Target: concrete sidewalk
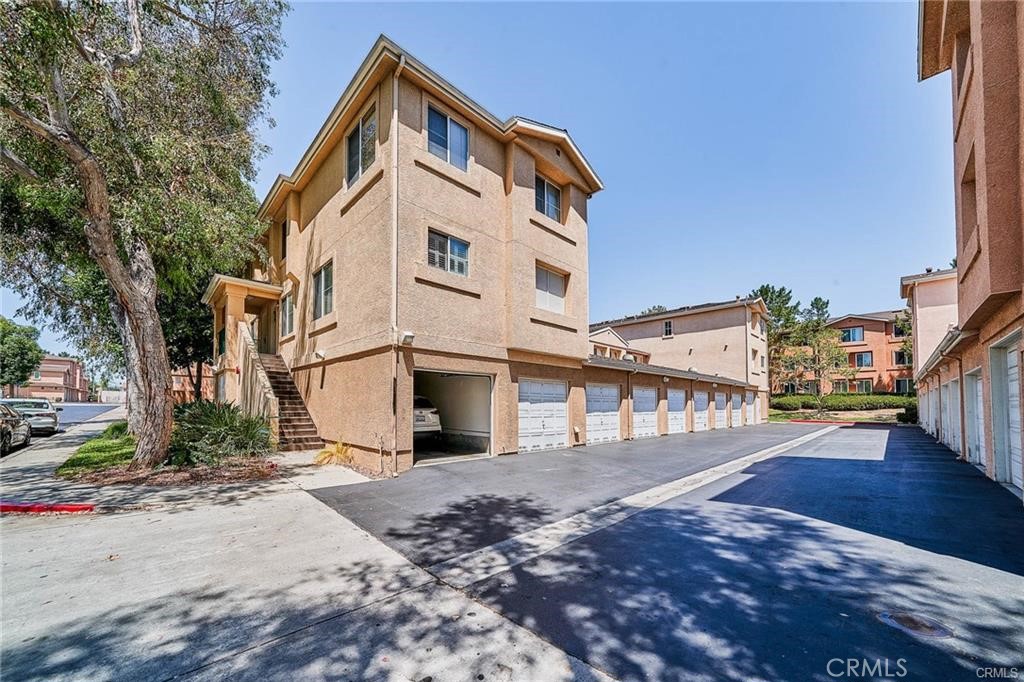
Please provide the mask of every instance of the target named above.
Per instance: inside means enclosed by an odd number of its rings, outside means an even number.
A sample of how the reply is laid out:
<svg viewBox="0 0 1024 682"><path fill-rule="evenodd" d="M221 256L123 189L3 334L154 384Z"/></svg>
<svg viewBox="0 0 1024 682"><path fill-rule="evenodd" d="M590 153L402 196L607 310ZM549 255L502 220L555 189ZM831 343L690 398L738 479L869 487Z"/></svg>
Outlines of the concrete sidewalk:
<svg viewBox="0 0 1024 682"><path fill-rule="evenodd" d="M5 680L147 680L183 677L274 680L313 679L488 679L603 680L605 676L427 574L309 495L301 487L365 479L340 467L310 467L310 452L281 459L289 478L228 486L195 486L175 488L93 487L52 479L53 469L79 445L120 415L108 415L2 463L3 497L96 501L108 504L145 504L146 508L118 513L63 516L6 515L0 518L2 544L0 652Z"/></svg>
<svg viewBox="0 0 1024 682"><path fill-rule="evenodd" d="M253 496L309 488L347 485L366 482L367 478L349 469L339 466L318 467L311 463L316 452L299 452L283 453L275 457L282 477L263 481L177 486L111 485L104 486L58 479L53 472L85 442L101 433L109 424L125 419L125 407L118 407L48 438L35 440L30 447L17 451L0 461L0 496L5 501L35 503L88 503L107 510L179 506L212 503L236 504Z"/></svg>

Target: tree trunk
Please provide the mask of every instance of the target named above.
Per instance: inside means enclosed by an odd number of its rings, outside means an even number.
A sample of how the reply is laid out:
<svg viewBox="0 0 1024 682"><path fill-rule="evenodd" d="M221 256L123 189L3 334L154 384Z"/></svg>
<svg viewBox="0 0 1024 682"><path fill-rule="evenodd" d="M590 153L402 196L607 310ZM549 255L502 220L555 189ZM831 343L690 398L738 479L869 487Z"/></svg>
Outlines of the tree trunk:
<svg viewBox="0 0 1024 682"><path fill-rule="evenodd" d="M204 399L203 390L203 364L201 361L196 363L196 375L193 386L194 386L194 400L198 402Z"/></svg>
<svg viewBox="0 0 1024 682"><path fill-rule="evenodd" d="M142 402L142 388L139 383L138 374L135 369L138 364L138 355L136 351L134 340L128 328L125 311L116 297L112 295L109 307L121 341L124 356L125 376L125 384L128 432L136 436L142 429L142 412L134 408Z"/></svg>

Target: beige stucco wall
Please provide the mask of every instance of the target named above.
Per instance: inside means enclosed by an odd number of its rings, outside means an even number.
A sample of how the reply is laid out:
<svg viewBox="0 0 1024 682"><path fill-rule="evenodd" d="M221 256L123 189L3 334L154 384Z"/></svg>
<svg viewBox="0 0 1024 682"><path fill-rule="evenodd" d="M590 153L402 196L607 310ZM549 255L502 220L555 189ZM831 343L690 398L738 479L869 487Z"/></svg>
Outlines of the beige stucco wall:
<svg viewBox="0 0 1024 682"><path fill-rule="evenodd" d="M943 279L919 282L914 284L910 301L911 305L914 354L914 374L918 372L934 351L951 326L955 326L957 321L957 295L956 276Z"/></svg>
<svg viewBox="0 0 1024 682"><path fill-rule="evenodd" d="M767 340L762 334L749 307L741 305L732 307L611 325L631 346L650 353L650 363L685 370L693 369L702 373L744 380L762 390L767 390L767 371L760 368L760 357L767 353ZM663 337L664 323L667 319L673 321L673 336ZM758 351L756 361L751 352L754 348Z"/></svg>

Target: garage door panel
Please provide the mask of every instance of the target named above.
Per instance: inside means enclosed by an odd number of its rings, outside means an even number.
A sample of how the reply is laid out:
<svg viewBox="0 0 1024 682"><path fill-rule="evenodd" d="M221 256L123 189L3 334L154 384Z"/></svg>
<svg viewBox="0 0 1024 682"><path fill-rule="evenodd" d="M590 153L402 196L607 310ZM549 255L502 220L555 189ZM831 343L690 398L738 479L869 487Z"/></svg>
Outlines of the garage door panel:
<svg viewBox="0 0 1024 682"><path fill-rule="evenodd" d="M668 429L669 433L681 433L685 432L686 420L685 408L686 402L686 391L682 389L669 389L667 398L668 414Z"/></svg>
<svg viewBox="0 0 1024 682"><path fill-rule="evenodd" d="M750 391L745 392L746 416L746 424L749 425L754 423L754 393Z"/></svg>
<svg viewBox="0 0 1024 682"><path fill-rule="evenodd" d="M1006 366L1007 370L1008 446L1010 461L1010 477L1013 484L1019 487L1024 487L1024 462L1022 462L1021 427L1021 398L1019 364L1019 352L1014 348L1009 348L1007 352Z"/></svg>
<svg viewBox="0 0 1024 682"><path fill-rule="evenodd" d="M557 382L521 379L519 385L519 451L527 451L559 448L568 446L568 426L566 400L566 385L562 382Z"/></svg>
<svg viewBox="0 0 1024 682"><path fill-rule="evenodd" d="M731 427L737 427L742 426L742 396L738 393L733 393L731 396L732 407L731 412Z"/></svg>
<svg viewBox="0 0 1024 682"><path fill-rule="evenodd" d="M703 391L695 391L693 396L694 406L694 431L704 431L708 430L708 420L709 396L707 392Z"/></svg>
<svg viewBox="0 0 1024 682"><path fill-rule="evenodd" d="M644 438L657 436L657 389L651 388L633 388L633 438Z"/></svg>
<svg viewBox="0 0 1024 682"><path fill-rule="evenodd" d="M616 385L586 384L586 407L587 411L586 422L586 435L588 444L620 440L619 401L619 387Z"/></svg>
<svg viewBox="0 0 1024 682"><path fill-rule="evenodd" d="M727 416L726 412L727 406L726 394L723 392L716 392L715 395L714 412L715 416L714 423L716 429L723 429L727 427Z"/></svg>

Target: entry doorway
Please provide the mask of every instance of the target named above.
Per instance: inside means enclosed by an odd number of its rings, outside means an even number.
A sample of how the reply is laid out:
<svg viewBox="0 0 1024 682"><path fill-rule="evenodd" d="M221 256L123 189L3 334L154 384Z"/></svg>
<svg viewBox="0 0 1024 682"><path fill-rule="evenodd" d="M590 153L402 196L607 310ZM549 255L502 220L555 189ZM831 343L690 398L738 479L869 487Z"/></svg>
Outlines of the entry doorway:
<svg viewBox="0 0 1024 682"><path fill-rule="evenodd" d="M455 459L488 456L493 453L492 442L492 378L488 375L457 373L428 370L415 370L413 377L413 394L412 417L414 464L437 463Z"/></svg>

